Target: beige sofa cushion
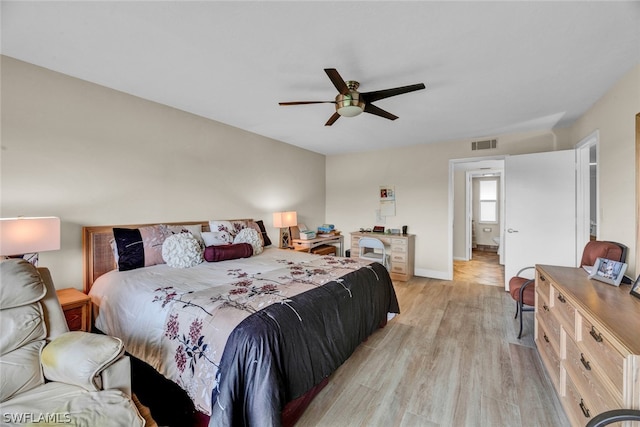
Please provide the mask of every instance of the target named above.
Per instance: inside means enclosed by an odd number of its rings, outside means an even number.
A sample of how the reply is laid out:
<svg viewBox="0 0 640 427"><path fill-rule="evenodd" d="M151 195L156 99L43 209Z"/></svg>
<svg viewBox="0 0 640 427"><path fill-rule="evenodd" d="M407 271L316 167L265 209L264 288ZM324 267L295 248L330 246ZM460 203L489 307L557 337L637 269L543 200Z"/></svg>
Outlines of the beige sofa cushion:
<svg viewBox="0 0 640 427"><path fill-rule="evenodd" d="M41 340L46 337L46 327L43 318L43 311L39 302L3 310L0 311L0 355L3 355L33 341Z"/></svg>
<svg viewBox="0 0 640 427"><path fill-rule="evenodd" d="M145 423L132 402L127 395L118 390L108 390L97 392L90 392L76 386L57 382L50 382L16 396L2 405L2 417L0 421L1 426L23 427L27 425L38 426L42 425L53 426L85 427L89 426L110 427L143 427ZM43 423L30 424L24 419L25 415L36 417L46 414L55 416L59 424Z"/></svg>
<svg viewBox="0 0 640 427"><path fill-rule="evenodd" d="M41 340L30 343L3 355L0 361L0 402L4 402L17 394L23 393L45 383L40 362L40 352L45 343L45 340Z"/></svg>
<svg viewBox="0 0 640 427"><path fill-rule="evenodd" d="M58 381L79 386L88 390L100 390L102 386L99 375L102 370L113 363L124 354L124 345L119 338L103 335L75 331L62 334L52 341L42 350L41 361L45 378L51 381Z"/></svg>
<svg viewBox="0 0 640 427"><path fill-rule="evenodd" d="M11 283L11 286L0 286L0 309L4 310L10 308L28 304L38 301L44 297L46 293L46 288L40 276L35 268L25 260L8 259L0 261L2 264L0 271L0 283L4 284Z"/></svg>

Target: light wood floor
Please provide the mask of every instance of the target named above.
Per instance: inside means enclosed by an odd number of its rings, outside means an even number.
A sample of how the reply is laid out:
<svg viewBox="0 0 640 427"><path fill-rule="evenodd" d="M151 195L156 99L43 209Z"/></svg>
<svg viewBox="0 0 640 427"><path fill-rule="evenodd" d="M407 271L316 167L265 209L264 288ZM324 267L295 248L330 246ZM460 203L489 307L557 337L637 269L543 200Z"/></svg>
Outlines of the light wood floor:
<svg viewBox="0 0 640 427"><path fill-rule="evenodd" d="M455 262L454 281L419 278L394 284L402 313L363 343L346 363L336 371L323 391L314 400L296 426L546 426L568 426L569 422L561 407L552 385L545 372L533 343L533 313L525 313L525 329L521 340L517 339L517 320L513 319L516 305L503 288L503 268L497 264L497 255L479 252L471 262Z"/></svg>

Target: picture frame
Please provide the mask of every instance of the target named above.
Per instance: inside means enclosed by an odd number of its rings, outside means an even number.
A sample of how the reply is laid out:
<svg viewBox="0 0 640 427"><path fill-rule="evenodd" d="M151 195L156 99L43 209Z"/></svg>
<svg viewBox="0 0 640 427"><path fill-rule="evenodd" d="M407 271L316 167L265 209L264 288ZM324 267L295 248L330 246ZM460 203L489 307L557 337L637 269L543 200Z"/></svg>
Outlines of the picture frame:
<svg viewBox="0 0 640 427"><path fill-rule="evenodd" d="M638 277L632 285L631 287L630 294L640 299L640 274Z"/></svg>
<svg viewBox="0 0 640 427"><path fill-rule="evenodd" d="M590 279L594 279L614 286L619 286L624 276L628 264L617 261L611 260L604 258L597 258L589 276Z"/></svg>

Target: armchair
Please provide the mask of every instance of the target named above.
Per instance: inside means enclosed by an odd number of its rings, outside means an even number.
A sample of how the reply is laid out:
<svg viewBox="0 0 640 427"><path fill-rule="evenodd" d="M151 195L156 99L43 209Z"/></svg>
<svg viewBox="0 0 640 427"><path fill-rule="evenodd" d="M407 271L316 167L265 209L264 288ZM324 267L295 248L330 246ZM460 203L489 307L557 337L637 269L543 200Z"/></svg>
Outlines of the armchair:
<svg viewBox="0 0 640 427"><path fill-rule="evenodd" d="M48 269L38 269L21 259L0 260L0 409L2 425L19 425L38 422L61 423L80 426L144 426L144 422L131 399L130 361L124 354L123 342L117 338L82 332L69 332Z"/></svg>

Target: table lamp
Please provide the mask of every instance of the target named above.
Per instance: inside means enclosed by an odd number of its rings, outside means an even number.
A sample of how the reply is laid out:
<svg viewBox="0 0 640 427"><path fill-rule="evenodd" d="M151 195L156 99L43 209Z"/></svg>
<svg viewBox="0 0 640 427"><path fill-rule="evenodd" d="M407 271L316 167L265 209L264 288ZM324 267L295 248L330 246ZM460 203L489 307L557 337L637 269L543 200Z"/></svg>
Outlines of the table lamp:
<svg viewBox="0 0 640 427"><path fill-rule="evenodd" d="M38 253L40 252L60 249L60 219L56 217L19 217L17 218L0 218L0 256L7 257L19 257L27 260L36 266L38 261Z"/></svg>
<svg viewBox="0 0 640 427"><path fill-rule="evenodd" d="M277 212L273 214L273 226L280 229L279 248L289 248L291 243L290 238L291 234L289 228L297 225L297 214L294 210L289 212Z"/></svg>

